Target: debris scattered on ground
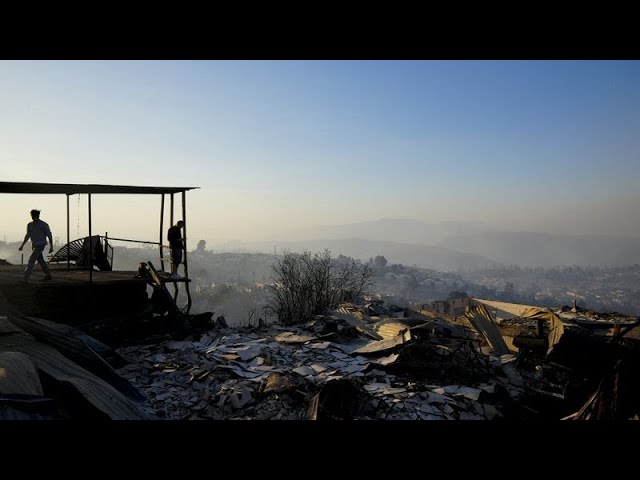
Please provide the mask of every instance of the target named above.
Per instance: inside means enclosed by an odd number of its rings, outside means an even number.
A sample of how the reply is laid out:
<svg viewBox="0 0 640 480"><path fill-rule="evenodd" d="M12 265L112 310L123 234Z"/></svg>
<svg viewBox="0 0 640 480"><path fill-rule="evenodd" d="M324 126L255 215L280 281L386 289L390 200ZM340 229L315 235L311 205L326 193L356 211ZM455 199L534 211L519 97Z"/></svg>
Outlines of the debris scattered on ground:
<svg viewBox="0 0 640 480"><path fill-rule="evenodd" d="M115 351L77 330L45 321L20 317L0 324L0 368L9 373L0 380L0 413L9 418L60 418L60 382L70 382L98 416L113 418L209 419L322 419L471 420L518 419L638 419L640 349L638 339L629 334L639 323L614 316L579 323L577 313L501 303L516 313L510 319L497 322L488 309L471 304L466 317L450 319L372 303L364 305L345 304L329 314L300 325L261 324L255 327L229 328L224 320L211 321L210 313L202 325L192 322L180 336L156 336L136 345L123 345ZM118 397L108 404L102 391ZM47 356L56 358L59 366L54 369ZM63 402L70 417L68 393Z"/></svg>

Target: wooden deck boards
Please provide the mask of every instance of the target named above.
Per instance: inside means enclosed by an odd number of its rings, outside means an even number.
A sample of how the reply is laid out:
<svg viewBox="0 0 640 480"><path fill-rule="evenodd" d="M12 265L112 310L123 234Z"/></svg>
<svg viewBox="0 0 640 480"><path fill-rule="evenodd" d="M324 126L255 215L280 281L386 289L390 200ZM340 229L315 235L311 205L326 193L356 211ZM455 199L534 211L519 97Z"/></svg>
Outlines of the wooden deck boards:
<svg viewBox="0 0 640 480"><path fill-rule="evenodd" d="M18 283L26 284L36 286L42 285L53 286L70 286L73 284L89 284L89 270L78 269L73 266L67 271L66 265L49 265L53 279L48 281L42 280L44 274L37 263L28 282L24 282L23 278L23 274L25 266L21 265L4 265L0 266L0 286L5 285L14 285ZM93 271L93 283L98 284L105 284L119 282L147 283L145 278L136 278L137 271Z"/></svg>
<svg viewBox="0 0 640 480"><path fill-rule="evenodd" d="M148 302L147 279L136 277L137 271L122 272L93 271L93 285L89 281L89 271L72 268L69 272L64 265L50 265L52 280L43 280L44 275L37 264L28 282L23 280L24 265L2 265L0 269L0 302L5 304L3 310L15 309L25 314L69 324L77 324L105 317L124 317L137 314Z"/></svg>

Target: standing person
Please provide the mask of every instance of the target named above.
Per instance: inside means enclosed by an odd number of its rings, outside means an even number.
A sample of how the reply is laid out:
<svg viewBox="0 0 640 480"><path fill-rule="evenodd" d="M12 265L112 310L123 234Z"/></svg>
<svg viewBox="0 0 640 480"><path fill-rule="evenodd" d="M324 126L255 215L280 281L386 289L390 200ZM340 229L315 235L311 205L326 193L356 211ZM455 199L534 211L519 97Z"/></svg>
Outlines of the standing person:
<svg viewBox="0 0 640 480"><path fill-rule="evenodd" d="M30 213L33 221L28 223L27 227L27 231L19 250L22 251L25 244L30 237L32 244L32 252L26 269L24 273L24 280L28 281L36 261L38 262L45 274L44 280L51 280L51 275L47 264L43 256L43 252L47 244L48 237L50 246L49 253L53 253L53 243L52 234L49 225L40 219L40 210L33 209Z"/></svg>
<svg viewBox="0 0 640 480"><path fill-rule="evenodd" d="M184 243L181 230L185 224L183 220L179 220L176 224L168 229L168 239L171 251L171 278L175 279L179 278L178 273L178 267L182 260L182 252L184 248Z"/></svg>

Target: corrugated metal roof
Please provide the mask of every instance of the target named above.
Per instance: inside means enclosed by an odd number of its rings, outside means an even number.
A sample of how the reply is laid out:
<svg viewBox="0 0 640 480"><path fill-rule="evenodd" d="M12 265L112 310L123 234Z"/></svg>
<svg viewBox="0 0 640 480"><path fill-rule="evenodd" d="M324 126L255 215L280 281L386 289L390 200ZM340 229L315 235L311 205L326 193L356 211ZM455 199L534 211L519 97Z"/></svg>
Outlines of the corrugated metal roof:
<svg viewBox="0 0 640 480"><path fill-rule="evenodd" d="M510 353L509 349L505 341L497 327L493 322L490 315L485 306L481 304L479 306L468 309L465 314L473 326L486 338L489 343L498 354L501 355Z"/></svg>
<svg viewBox="0 0 640 480"><path fill-rule="evenodd" d="M4 334L17 333L25 333L23 330L7 320L9 319L5 316L0 316L0 335Z"/></svg>
<svg viewBox="0 0 640 480"><path fill-rule="evenodd" d="M29 356L38 369L60 382L69 384L85 397L94 407L112 419L133 420L139 420L149 418L139 407L112 386L67 358L54 348L36 340L33 336L25 333L11 333L0 335L0 351L9 352L20 352ZM6 323L10 323L8 319L0 317L0 331L11 330Z"/></svg>
<svg viewBox="0 0 640 480"><path fill-rule="evenodd" d="M40 341L54 347L61 353L71 360L108 383L133 400L140 401L145 399L127 380L118 375L112 367L86 342L88 338L93 344L101 345L106 352L111 351L108 347L78 330L70 326L32 317L28 317L17 312L8 317L10 321Z"/></svg>
<svg viewBox="0 0 640 480"><path fill-rule="evenodd" d="M0 394L17 394L36 395L43 396L43 389L35 366L29 356L18 352L0 352Z"/></svg>
<svg viewBox="0 0 640 480"><path fill-rule="evenodd" d="M375 329L378 334L385 340L393 338L399 335L404 330L408 330L409 326L403 323L395 321L389 321L387 322L380 322L375 325Z"/></svg>
<svg viewBox="0 0 640 480"><path fill-rule="evenodd" d="M506 302L492 300L488 300L472 297L472 305L475 305L475 303L486 305L494 309L501 310L510 314L517 317L522 316L526 312L532 309L539 310L547 310L539 307L529 305Z"/></svg>
<svg viewBox="0 0 640 480"><path fill-rule="evenodd" d="M362 313L358 311L353 313L344 307L340 307L332 312L333 314L353 326L359 331L376 340L381 340L384 338L376 332L373 327L363 320Z"/></svg>
<svg viewBox="0 0 640 480"><path fill-rule="evenodd" d="M167 187L145 186L106 185L94 184L70 184L48 183L14 182L0 182L0 193L31 194L139 194L164 194L179 193L198 188L200 187Z"/></svg>
<svg viewBox="0 0 640 480"><path fill-rule="evenodd" d="M546 311L540 308L534 307L523 314L523 318L548 320L549 324L548 343L548 347L547 354L549 354L560 340L564 334L565 329L561 318L551 311Z"/></svg>

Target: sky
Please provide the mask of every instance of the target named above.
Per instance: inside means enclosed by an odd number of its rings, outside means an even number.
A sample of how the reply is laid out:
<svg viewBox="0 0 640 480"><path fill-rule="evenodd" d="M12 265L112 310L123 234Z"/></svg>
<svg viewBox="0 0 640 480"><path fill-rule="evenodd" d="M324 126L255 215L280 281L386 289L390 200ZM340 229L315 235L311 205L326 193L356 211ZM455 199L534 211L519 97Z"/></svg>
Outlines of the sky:
<svg viewBox="0 0 640 480"><path fill-rule="evenodd" d="M201 187L187 195L189 237L213 242L232 240L251 241L282 239L318 225L334 225L388 218L414 219L426 222L455 221L483 222L500 229L575 234L618 234L640 236L640 194L635 186L640 178L640 61L0 61L0 181L10 181ZM116 237L155 240L158 235L160 197L122 196L93 196L93 229ZM65 196L0 194L0 239L21 239L32 208L39 208L56 236L65 236ZM71 237L87 234L87 196L71 198Z"/></svg>

